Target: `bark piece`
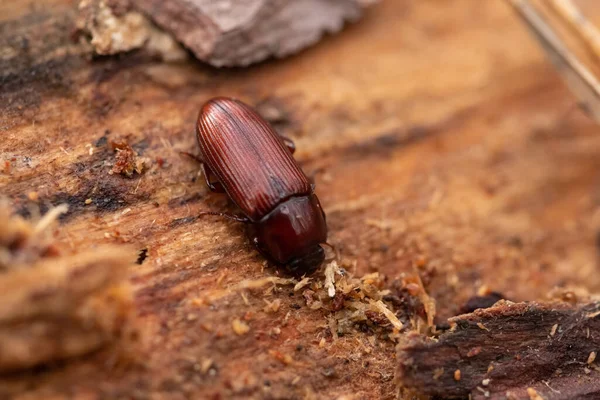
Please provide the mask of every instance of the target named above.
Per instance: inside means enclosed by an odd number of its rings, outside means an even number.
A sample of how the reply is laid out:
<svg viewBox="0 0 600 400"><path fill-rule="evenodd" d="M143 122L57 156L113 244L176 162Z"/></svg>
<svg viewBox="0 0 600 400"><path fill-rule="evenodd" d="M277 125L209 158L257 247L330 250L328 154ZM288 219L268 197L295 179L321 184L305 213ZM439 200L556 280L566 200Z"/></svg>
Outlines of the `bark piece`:
<svg viewBox="0 0 600 400"><path fill-rule="evenodd" d="M280 58L297 52L315 43L326 33L335 33L341 30L345 22L355 21L361 17L363 7L374 2L373 0L297 0L293 1L271 0L245 0L241 1L223 0L176 0L167 2L160 0L131 0L135 7L147 15L156 23L191 50L197 58L216 66L245 66L272 57Z"/></svg>
<svg viewBox="0 0 600 400"><path fill-rule="evenodd" d="M50 257L48 249L53 247L45 231L61 212L50 211L33 226L20 217L9 218L6 208L0 208L0 251L2 261L0 271L0 373L27 368L53 361L84 354L96 349L118 336L121 331L130 311L131 291L126 281L129 253L119 247L107 246L73 255L61 255L54 250Z"/></svg>
<svg viewBox="0 0 600 400"><path fill-rule="evenodd" d="M462 398L470 396L474 399L518 399L525 398L534 391L544 399L564 399L595 398L600 395L599 373L594 361L594 354L600 346L600 302L594 302L576 307L566 303L515 303L501 301L493 307L449 319L453 329L436 340L425 340L420 336L413 335L399 350L399 376L402 386L417 390L424 394L446 398Z"/></svg>

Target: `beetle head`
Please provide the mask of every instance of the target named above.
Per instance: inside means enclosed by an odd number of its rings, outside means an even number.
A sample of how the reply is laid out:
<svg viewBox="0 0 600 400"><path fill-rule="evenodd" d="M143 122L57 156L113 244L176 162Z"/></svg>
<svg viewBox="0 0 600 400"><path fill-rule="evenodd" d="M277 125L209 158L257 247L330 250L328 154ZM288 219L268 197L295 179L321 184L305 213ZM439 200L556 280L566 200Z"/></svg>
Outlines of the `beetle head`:
<svg viewBox="0 0 600 400"><path fill-rule="evenodd" d="M301 256L293 258L287 265L287 269L294 275L300 275L309 274L313 272L321 265L325 258L325 253L322 247L318 245L311 248Z"/></svg>

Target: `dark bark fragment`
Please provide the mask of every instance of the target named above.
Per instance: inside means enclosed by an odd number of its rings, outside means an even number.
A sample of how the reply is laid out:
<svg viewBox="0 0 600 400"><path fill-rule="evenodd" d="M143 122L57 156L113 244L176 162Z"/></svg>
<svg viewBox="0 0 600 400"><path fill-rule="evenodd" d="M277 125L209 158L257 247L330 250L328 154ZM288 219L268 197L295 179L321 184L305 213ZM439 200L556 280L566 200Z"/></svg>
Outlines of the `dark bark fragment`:
<svg viewBox="0 0 600 400"><path fill-rule="evenodd" d="M583 399L600 398L600 373L594 361L595 353L600 347L600 303L596 302L578 306L562 303L514 303L502 301L491 308L480 309L471 314L461 315L448 320L453 327L451 331L441 336L438 341L424 340L422 336L414 335L400 348L398 373L402 385L425 394L445 398L465 398L516 399L527 398L536 392L545 399Z"/></svg>
<svg viewBox="0 0 600 400"><path fill-rule="evenodd" d="M491 307L497 302L506 298L503 294L496 292L492 292L481 295L477 295L470 298L467 301L463 306L461 310L462 313L471 313L478 309Z"/></svg>

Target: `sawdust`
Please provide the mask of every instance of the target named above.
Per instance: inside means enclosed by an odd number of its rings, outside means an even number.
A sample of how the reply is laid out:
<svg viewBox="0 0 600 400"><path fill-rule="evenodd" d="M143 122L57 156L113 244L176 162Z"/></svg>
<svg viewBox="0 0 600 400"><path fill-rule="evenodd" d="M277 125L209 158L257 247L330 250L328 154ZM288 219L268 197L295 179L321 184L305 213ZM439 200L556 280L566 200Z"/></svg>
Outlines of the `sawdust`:
<svg viewBox="0 0 600 400"><path fill-rule="evenodd" d="M111 147L115 153L115 161L109 174L119 174L132 178L134 172L141 175L149 163L148 159L144 157L140 157L138 153L134 151L130 144L124 138L120 138L110 142Z"/></svg>
<svg viewBox="0 0 600 400"><path fill-rule="evenodd" d="M340 336L360 332L366 328L372 333L385 339L395 341L399 332L418 328L425 324L414 322L422 318L415 315L402 315L403 311L394 308L394 301L389 299L390 290L385 288L385 277L378 273L373 273L360 277L354 277L333 260L324 266L312 276L299 279L271 276L253 280L244 280L227 288L215 290L190 301L197 306L208 306L228 296L263 289L264 312L269 313L277 312L281 304L281 299L270 300L265 297L273 295L277 286L293 286L294 292L301 291L307 308L314 311L322 311L324 320L323 328L334 341ZM248 325L235 318L232 325L235 334L242 335L248 332ZM421 284L414 292L415 302L420 298L426 302L430 300ZM409 285L413 282L420 282L418 278L409 275L404 285ZM429 313L425 320L433 320L434 305L427 307ZM408 328L400 321L399 317L413 322Z"/></svg>

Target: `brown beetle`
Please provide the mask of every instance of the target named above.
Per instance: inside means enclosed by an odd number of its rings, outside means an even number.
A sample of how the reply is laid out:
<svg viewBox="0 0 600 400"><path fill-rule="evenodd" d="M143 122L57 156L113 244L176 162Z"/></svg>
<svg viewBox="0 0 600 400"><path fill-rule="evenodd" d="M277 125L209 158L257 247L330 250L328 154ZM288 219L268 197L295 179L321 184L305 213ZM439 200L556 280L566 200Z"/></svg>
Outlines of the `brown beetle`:
<svg viewBox="0 0 600 400"><path fill-rule="evenodd" d="M237 100L226 98L215 98L208 101L200 110L196 128L197 137L201 152L200 160L207 185L213 192L226 192L230 198L241 210L245 216L241 217L220 213L207 212L203 213L223 216L249 224L249 236L261 254L278 265L285 265L292 272L298 274L311 272L320 266L326 256L320 244L326 244L327 236L326 218L318 199L314 192L314 187L293 158L294 146L290 140L279 136L269 124L249 106Z"/></svg>

